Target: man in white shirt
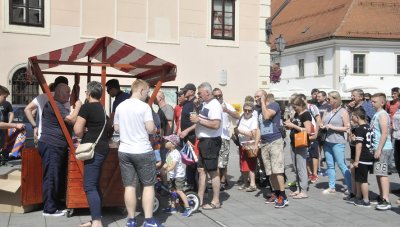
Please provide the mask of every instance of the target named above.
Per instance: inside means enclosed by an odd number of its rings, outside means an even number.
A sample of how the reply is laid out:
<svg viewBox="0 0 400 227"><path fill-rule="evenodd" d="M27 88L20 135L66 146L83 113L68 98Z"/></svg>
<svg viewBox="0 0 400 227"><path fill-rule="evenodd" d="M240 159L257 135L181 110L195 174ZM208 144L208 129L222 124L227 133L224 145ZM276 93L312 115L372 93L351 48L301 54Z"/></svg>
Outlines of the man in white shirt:
<svg viewBox="0 0 400 227"><path fill-rule="evenodd" d="M143 187L142 203L145 219L144 226L162 226L153 217L153 208L155 192L154 191L154 185L156 181L156 161L155 154L149 140L149 134L156 134L156 128L153 119L152 111L149 105L143 101L145 101L150 90L147 82L138 78L133 82L131 87L132 93L131 97L118 105L114 117L114 130L120 134L120 143L118 151L122 179L125 190L124 198L128 214L128 218L126 226L135 227L137 224L135 217L136 207L136 187L140 181Z"/></svg>
<svg viewBox="0 0 400 227"><path fill-rule="evenodd" d="M196 124L195 132L199 142L198 146L200 153L197 165L198 166L199 178L198 194L200 198L200 203L202 204L204 196L206 181L206 174L210 174L213 191L213 197L211 202L203 206L203 209L216 209L221 207L219 198L220 186L220 179L218 173L218 158L221 145L222 124L221 123L223 110L220 103L213 97L211 85L207 82L203 82L198 88L198 93L200 97L204 102L199 114L192 114L190 117L191 122Z"/></svg>
<svg viewBox="0 0 400 227"><path fill-rule="evenodd" d="M221 148L219 154L218 164L220 181L221 185L221 191L224 191L227 186L227 168L229 159L230 143L230 136L231 118L235 119L239 119L240 116L238 112L234 109L232 105L224 101L222 92L220 88L214 88L213 93L214 97L219 101L223 110L222 117L222 132L221 136L222 142Z"/></svg>

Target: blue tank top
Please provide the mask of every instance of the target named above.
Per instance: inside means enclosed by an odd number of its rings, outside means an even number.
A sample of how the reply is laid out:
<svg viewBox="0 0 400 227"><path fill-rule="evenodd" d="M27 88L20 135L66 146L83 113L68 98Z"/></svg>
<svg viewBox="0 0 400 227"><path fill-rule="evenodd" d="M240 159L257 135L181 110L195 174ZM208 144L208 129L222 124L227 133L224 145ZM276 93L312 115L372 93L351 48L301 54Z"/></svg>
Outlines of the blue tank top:
<svg viewBox="0 0 400 227"><path fill-rule="evenodd" d="M382 109L381 111L375 113L371 121L371 129L373 133L373 145L374 149L377 149L379 144L380 139L382 135L382 131L380 126L379 123L379 118L381 114L384 115L386 115L388 121L387 123L388 131L388 135L385 143L382 149L393 149L390 132L390 118L388 114L385 110Z"/></svg>

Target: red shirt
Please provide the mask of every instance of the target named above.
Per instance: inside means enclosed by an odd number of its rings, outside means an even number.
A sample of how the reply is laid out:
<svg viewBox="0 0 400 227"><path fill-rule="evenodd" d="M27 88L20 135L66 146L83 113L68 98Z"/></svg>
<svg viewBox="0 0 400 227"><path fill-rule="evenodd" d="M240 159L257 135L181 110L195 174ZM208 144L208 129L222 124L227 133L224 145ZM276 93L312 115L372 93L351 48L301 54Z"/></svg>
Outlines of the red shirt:
<svg viewBox="0 0 400 227"><path fill-rule="evenodd" d="M390 114L390 118L391 128L393 128L392 125L393 116L399 107L400 106L400 102L397 100L394 104L393 101L388 101L386 105L386 111Z"/></svg>
<svg viewBox="0 0 400 227"><path fill-rule="evenodd" d="M177 134L180 128L180 117L182 110L182 106L180 105L176 105L174 111L174 119L175 127L175 131Z"/></svg>

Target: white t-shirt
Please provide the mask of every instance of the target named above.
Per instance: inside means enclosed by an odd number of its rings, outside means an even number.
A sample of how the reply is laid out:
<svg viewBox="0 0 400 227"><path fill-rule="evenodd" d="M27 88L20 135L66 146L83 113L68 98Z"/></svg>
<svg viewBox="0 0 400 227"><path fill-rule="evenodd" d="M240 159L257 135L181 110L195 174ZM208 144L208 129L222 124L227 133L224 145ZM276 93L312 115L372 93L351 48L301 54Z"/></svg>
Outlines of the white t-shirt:
<svg viewBox="0 0 400 227"><path fill-rule="evenodd" d="M117 106L114 118L114 124L119 125L120 143L119 148L119 152L134 154L140 154L149 152L153 150L149 140L149 136L145 127L145 122L153 121L152 111L149 105L144 102L134 98L131 98L126 100Z"/></svg>
<svg viewBox="0 0 400 227"><path fill-rule="evenodd" d="M257 117L253 115L252 116L252 117L248 119L246 119L243 117L241 118L240 123L238 127L239 130L246 131L248 132L254 130L258 128L258 124ZM239 134L239 142L241 143L253 140L251 137L246 136L242 134Z"/></svg>
<svg viewBox="0 0 400 227"><path fill-rule="evenodd" d="M44 93L39 95L32 101L37 107L36 120L36 124L38 128L38 139L40 139L42 129L41 125L42 115L42 111L46 103L49 101L47 95ZM66 102L64 105L67 110L70 111L71 107L69 102ZM54 92L51 92L51 93L54 98Z"/></svg>
<svg viewBox="0 0 400 227"><path fill-rule="evenodd" d="M231 125L230 116L228 113L224 112L222 114L222 131L221 138L224 139L230 140L230 129ZM231 104L224 102L224 104L229 111L231 111L236 112L236 111Z"/></svg>
<svg viewBox="0 0 400 227"><path fill-rule="evenodd" d="M223 111L221 105L216 99L213 99L207 103L205 102L204 101L203 106L198 116L202 119L214 120L216 119L221 121ZM221 136L222 132L222 121L219 128L220 129L211 129L204 126L200 124L197 124L195 129L196 137L199 138L210 138L217 137Z"/></svg>
<svg viewBox="0 0 400 227"><path fill-rule="evenodd" d="M185 178L186 166L182 161L182 160L180 152L176 149L172 151L170 151L168 152L166 158L166 162L168 166L170 166L174 163L172 162L176 162L176 164L175 169L172 170L168 172L169 176L169 178Z"/></svg>

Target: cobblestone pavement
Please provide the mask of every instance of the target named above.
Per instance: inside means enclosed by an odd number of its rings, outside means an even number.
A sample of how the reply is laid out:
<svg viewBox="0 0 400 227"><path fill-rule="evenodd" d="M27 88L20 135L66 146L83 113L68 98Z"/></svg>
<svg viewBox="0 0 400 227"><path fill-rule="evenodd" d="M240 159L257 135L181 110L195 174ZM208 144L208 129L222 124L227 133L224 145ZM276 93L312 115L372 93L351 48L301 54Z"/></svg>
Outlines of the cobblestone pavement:
<svg viewBox="0 0 400 227"><path fill-rule="evenodd" d="M200 211L187 218L177 214L169 215L160 212L155 216L167 227L194 226L198 227L223 226L238 226L242 227L246 226L398 226L400 222L400 208L395 203L400 194L389 193L393 207L390 211L378 211L373 208L363 208L345 203L342 199L344 193L338 193L331 195L323 195L322 190L328 187L327 176L321 176L318 182L309 186L309 198L297 200L289 199L290 203L288 207L281 209L274 208L272 204L265 204L263 196L267 190L265 188L254 192L244 192L237 190L238 186L234 185L240 174L238 164L238 154L236 146L232 144L228 171L230 176L230 185L226 191L221 192L222 208L214 210ZM49 226L77 226L81 223L90 220L88 209L76 209L72 217L43 217L41 210L24 214L0 213L0 227ZM104 226L110 227L125 226L126 218L122 208L104 208ZM287 147L285 155L287 169L286 171L289 181L293 181L295 177L291 169L290 153ZM393 174L390 178L392 190L400 191L400 182L398 174ZM371 195L375 195L378 191L375 176L369 177ZM337 170L337 190L341 189L343 177ZM138 213L138 221L141 226L143 222L143 216Z"/></svg>

